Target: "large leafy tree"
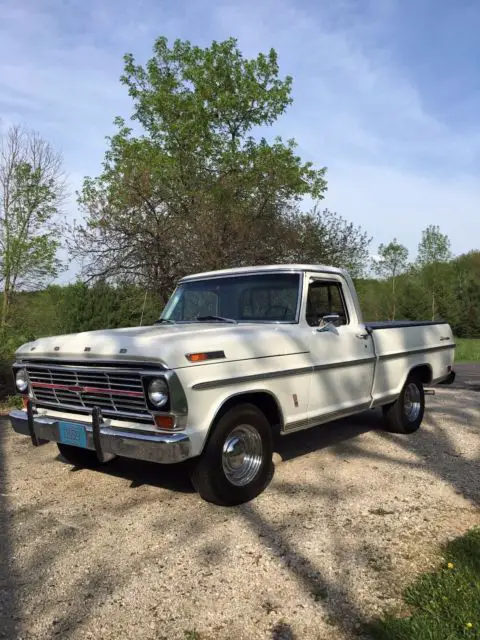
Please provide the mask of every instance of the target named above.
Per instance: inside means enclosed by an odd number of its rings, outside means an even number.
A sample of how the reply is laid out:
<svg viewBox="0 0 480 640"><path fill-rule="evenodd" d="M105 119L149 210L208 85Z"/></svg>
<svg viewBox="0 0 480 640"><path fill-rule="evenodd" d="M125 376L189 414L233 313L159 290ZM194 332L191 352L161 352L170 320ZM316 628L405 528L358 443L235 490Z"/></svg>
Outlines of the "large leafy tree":
<svg viewBox="0 0 480 640"><path fill-rule="evenodd" d="M0 280L3 290L0 326L3 333L7 326L13 295L20 289L27 290L38 289L57 274L60 265L56 255L59 244L57 218L64 196L64 181L61 158L46 141L34 132L13 125L0 139Z"/></svg>
<svg viewBox="0 0 480 640"><path fill-rule="evenodd" d="M75 227L70 248L82 261L84 274L92 278L99 277L136 281L160 291L167 291L178 276L187 271L271 261L291 233L290 213L298 200L307 195L318 201L326 188L325 168L316 169L297 155L295 141L266 137L267 128L283 114L291 102L291 77L281 78L275 50L248 60L243 56L234 39L213 43L204 49L178 39L170 46L165 38L159 38L154 44L154 55L145 66L137 65L132 55L125 56L125 70L122 80L133 100L132 120L136 123L135 133L123 120L117 119L118 131L111 139L102 174L94 179L86 178L79 198L86 221Z"/></svg>
<svg viewBox="0 0 480 640"><path fill-rule="evenodd" d="M394 238L388 245L380 244L378 248L378 259L374 262L373 269L379 276L390 279L392 289L391 290L392 303L391 314L392 319L395 319L396 311L396 284L398 276L406 270L408 262L408 249Z"/></svg>
<svg viewBox="0 0 480 640"><path fill-rule="evenodd" d="M368 259L370 238L361 228L328 209L321 210L318 206L314 206L310 211L305 212L293 211L287 219L290 226L290 234L286 236L285 243L282 247L276 248L280 261L289 262L320 263L348 269L353 277L361 277Z"/></svg>

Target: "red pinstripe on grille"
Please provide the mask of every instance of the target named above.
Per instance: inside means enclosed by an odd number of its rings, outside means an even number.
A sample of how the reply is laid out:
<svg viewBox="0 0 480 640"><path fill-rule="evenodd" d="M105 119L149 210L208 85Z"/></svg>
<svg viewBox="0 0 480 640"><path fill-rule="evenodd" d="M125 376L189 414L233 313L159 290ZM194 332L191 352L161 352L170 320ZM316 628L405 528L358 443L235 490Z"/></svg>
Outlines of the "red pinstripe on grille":
<svg viewBox="0 0 480 640"><path fill-rule="evenodd" d="M110 394L134 397L142 397L144 396L143 392L118 389L108 389L84 386L55 384L49 383L32 382L31 385L34 388L42 388L67 391L87 394L89 393L101 395L112 395Z"/></svg>

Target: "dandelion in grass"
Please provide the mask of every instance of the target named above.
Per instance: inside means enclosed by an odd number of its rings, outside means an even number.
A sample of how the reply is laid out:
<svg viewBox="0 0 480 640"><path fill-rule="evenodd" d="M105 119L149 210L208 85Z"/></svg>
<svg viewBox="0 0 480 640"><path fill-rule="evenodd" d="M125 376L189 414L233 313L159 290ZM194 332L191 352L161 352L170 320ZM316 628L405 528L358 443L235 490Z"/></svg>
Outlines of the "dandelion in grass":
<svg viewBox="0 0 480 640"><path fill-rule="evenodd" d="M466 624L466 628L471 629L473 626L474 625L470 622L467 622Z"/></svg>
<svg viewBox="0 0 480 640"><path fill-rule="evenodd" d="M454 568L454 564L450 562L447 565L448 569L452 569Z"/></svg>

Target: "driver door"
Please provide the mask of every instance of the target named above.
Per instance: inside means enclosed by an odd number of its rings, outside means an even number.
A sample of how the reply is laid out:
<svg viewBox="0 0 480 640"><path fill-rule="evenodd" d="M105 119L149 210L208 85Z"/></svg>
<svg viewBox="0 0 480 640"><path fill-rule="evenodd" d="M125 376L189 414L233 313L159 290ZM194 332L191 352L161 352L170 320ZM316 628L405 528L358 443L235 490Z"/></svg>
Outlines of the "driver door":
<svg viewBox="0 0 480 640"><path fill-rule="evenodd" d="M330 418L340 417L344 413L368 408L371 402L371 393L373 381L375 358L372 338L358 322L352 306L349 310L347 294L342 279L333 273L327 277L311 277L308 288L306 312L306 319L310 328L309 344L313 367L308 410L309 421L318 418L320 422ZM334 314L339 317L332 322L323 323L323 317Z"/></svg>

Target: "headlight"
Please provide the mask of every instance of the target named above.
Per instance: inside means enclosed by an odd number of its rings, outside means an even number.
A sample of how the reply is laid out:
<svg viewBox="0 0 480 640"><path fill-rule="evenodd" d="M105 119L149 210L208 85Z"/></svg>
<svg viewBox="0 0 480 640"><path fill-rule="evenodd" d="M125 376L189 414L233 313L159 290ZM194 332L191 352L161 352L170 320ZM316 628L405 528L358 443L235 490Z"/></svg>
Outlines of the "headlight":
<svg viewBox="0 0 480 640"><path fill-rule="evenodd" d="M168 386L164 379L158 378L151 381L148 386L148 397L152 405L156 407L161 407L167 403L169 391Z"/></svg>
<svg viewBox="0 0 480 640"><path fill-rule="evenodd" d="M16 386L19 392L24 393L28 388L28 380L27 376L26 371L25 369L19 369L16 374Z"/></svg>

